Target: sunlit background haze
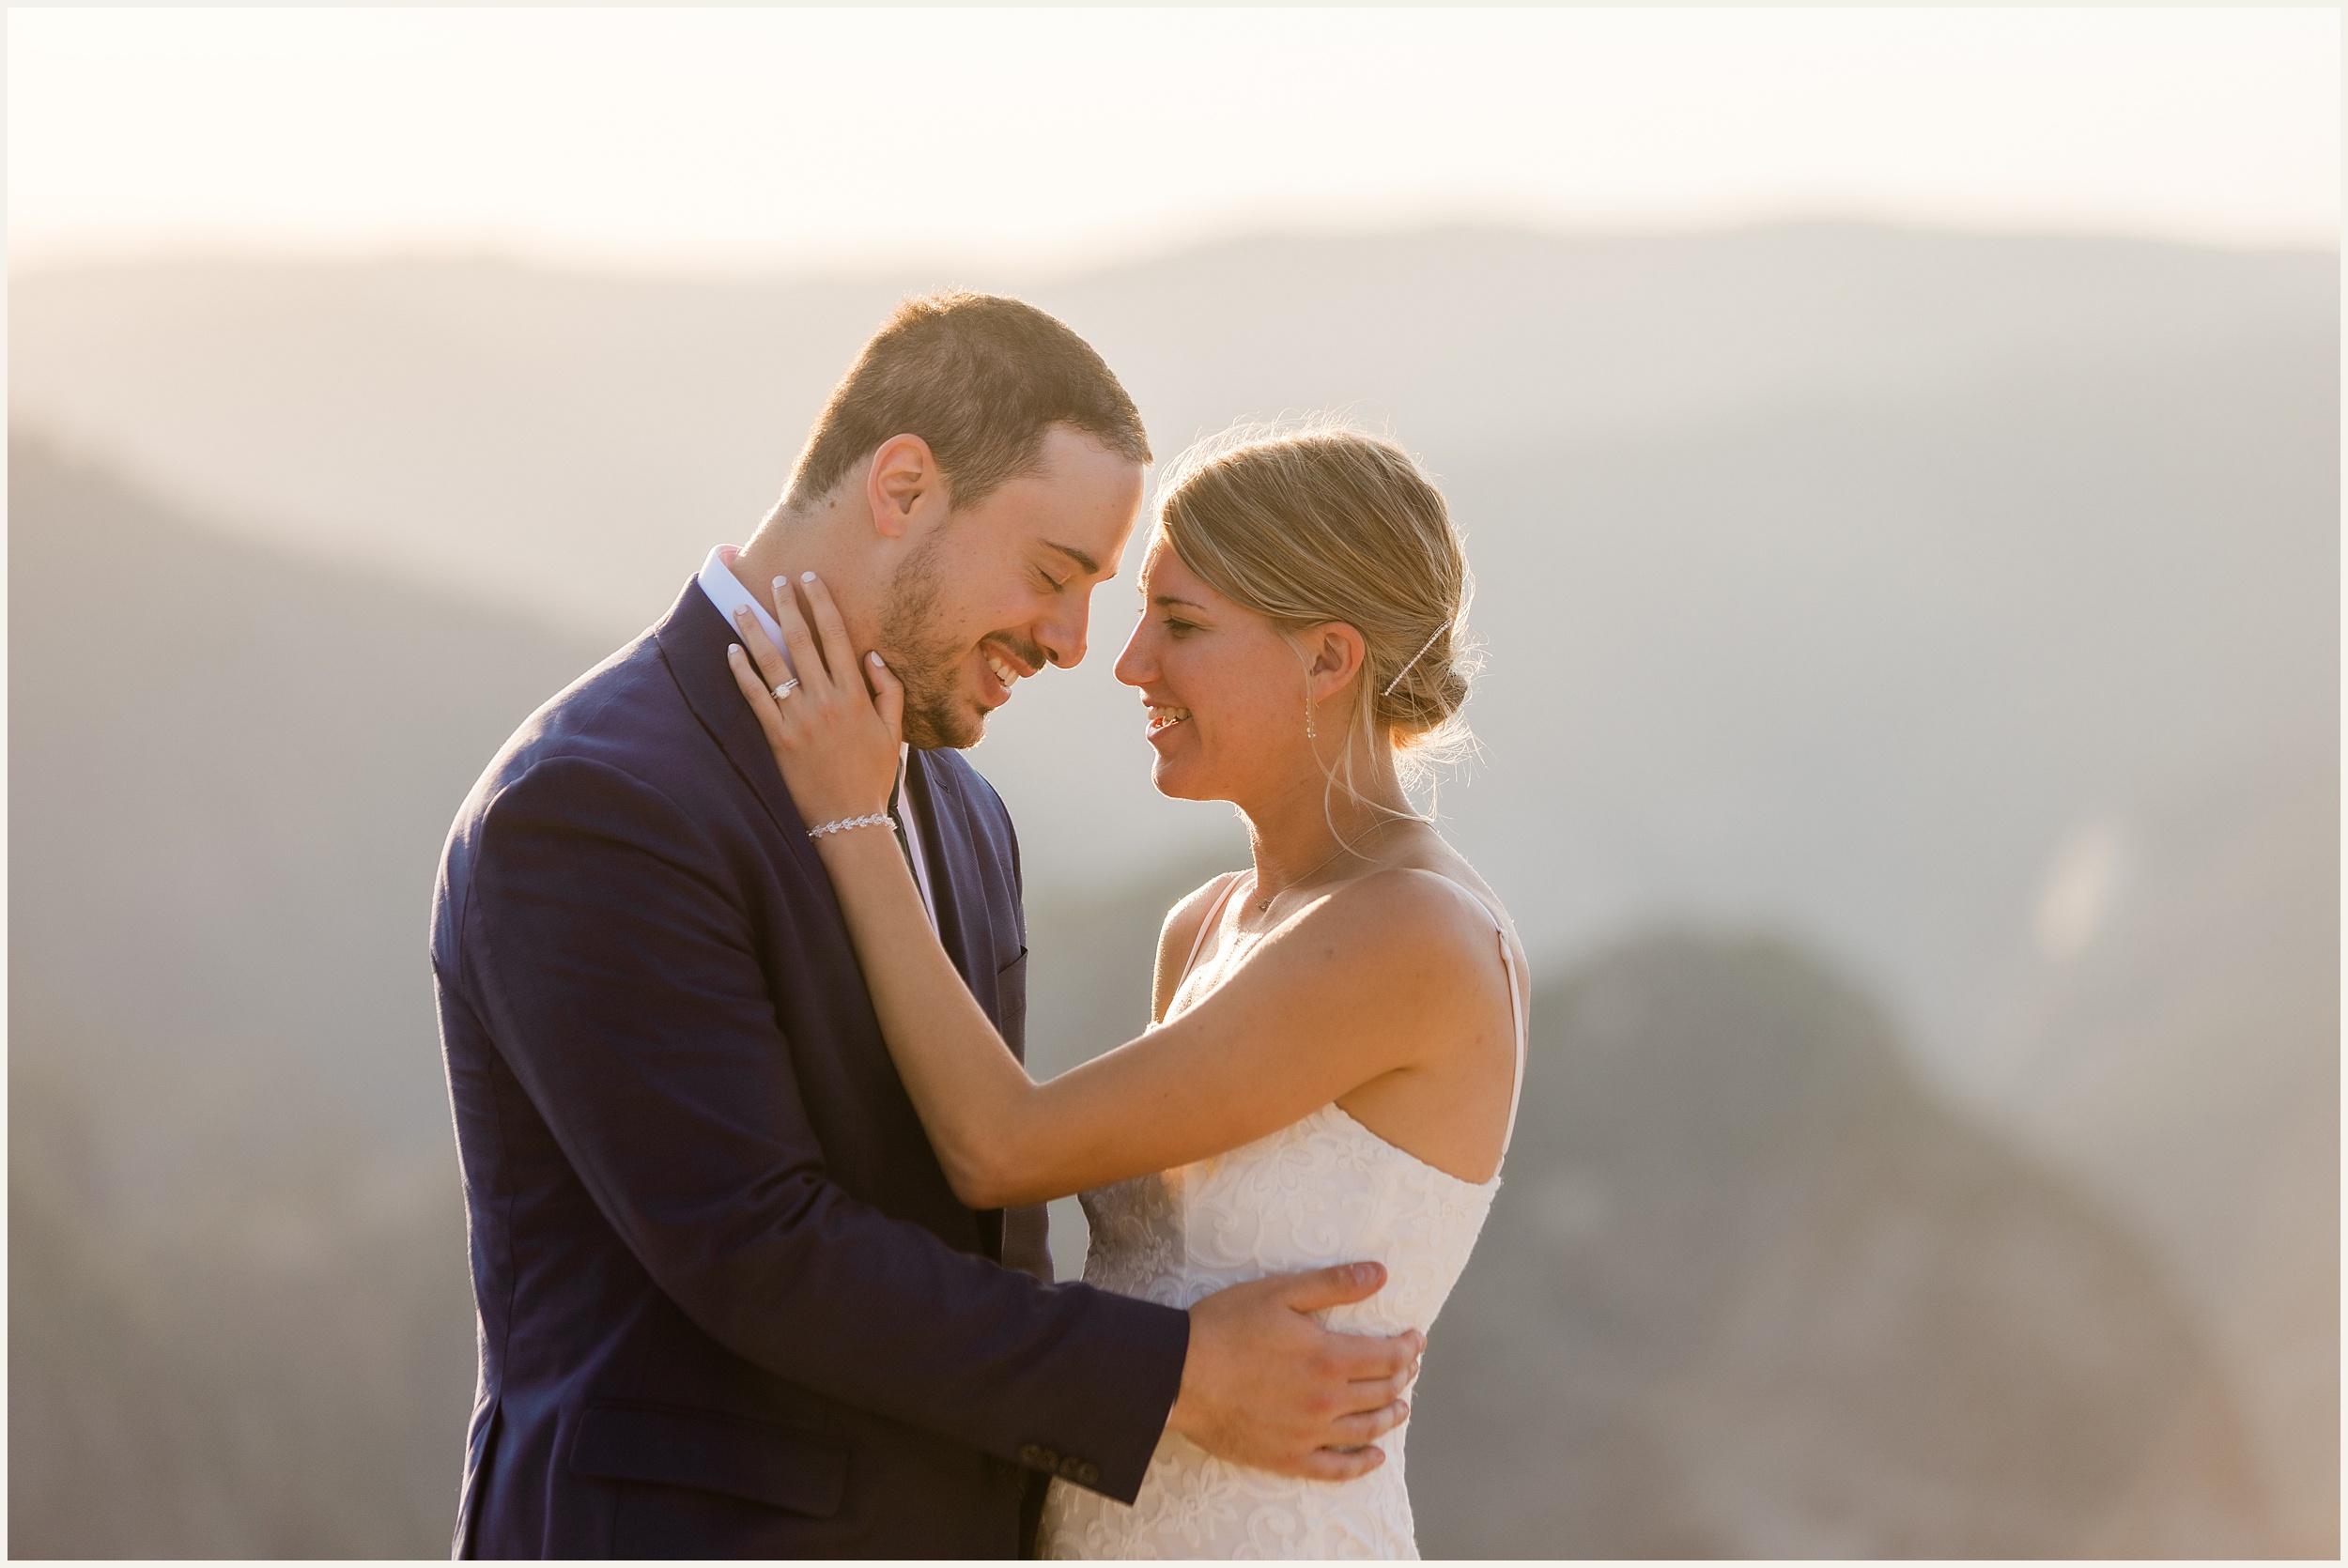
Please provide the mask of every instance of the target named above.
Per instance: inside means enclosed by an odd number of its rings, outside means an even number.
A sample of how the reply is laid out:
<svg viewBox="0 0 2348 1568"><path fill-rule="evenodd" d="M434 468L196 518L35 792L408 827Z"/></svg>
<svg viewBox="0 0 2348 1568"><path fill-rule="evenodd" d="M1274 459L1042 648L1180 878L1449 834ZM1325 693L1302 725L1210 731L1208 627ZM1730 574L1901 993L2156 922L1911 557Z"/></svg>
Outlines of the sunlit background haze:
<svg viewBox="0 0 2348 1568"><path fill-rule="evenodd" d="M440 835L497 744L541 701L662 613L712 544L745 539L777 496L824 393L898 298L948 284L1018 293L1083 332L1134 392L1161 459L1231 421L1340 409L1423 457L1466 533L1489 669L1468 711L1481 747L1429 800L1512 910L1538 972L1524 1122L1479 1256L1433 1332L1409 1462L1429 1556L2337 1555L2339 1497L2339 13L2325 9L11 10L8 23L10 1546L19 1555L431 1555L446 1550L474 1363L464 1229L423 939ZM1137 703L1106 669L1132 613L1132 564L1094 599L1093 658L1023 685L972 758L1013 809L1027 859L1035 1063L1057 1071L1137 1030L1163 908L1245 849L1228 808L1156 797ZM1055 1206L1060 1268L1082 1268L1081 1214Z"/></svg>

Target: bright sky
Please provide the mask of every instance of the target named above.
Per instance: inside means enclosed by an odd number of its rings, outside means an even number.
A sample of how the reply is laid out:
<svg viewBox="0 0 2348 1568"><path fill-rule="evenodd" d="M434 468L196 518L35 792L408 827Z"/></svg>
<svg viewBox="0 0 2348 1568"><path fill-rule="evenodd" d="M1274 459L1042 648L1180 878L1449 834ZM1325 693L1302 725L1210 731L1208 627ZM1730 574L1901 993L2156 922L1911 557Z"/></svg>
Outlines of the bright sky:
<svg viewBox="0 0 2348 1568"><path fill-rule="evenodd" d="M1711 225L1784 215L1840 214L1964 226L2120 231L2247 244L2338 244L2340 34L2335 10L10 10L7 46L10 265L162 251L490 251L588 266L873 266L963 260L1061 268L1241 229L1388 227L1435 218L1583 227Z"/></svg>

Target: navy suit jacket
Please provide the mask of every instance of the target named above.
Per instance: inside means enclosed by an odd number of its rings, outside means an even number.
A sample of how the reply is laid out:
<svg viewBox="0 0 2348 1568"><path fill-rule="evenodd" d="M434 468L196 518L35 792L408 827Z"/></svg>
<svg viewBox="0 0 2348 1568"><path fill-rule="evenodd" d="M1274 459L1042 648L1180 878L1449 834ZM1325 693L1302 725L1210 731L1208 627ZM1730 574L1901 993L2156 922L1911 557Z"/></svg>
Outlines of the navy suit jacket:
<svg viewBox="0 0 2348 1568"><path fill-rule="evenodd" d="M480 1365L455 1545L461 1556L1017 1556L1024 1498L1043 1470L1131 1501L1180 1383L1188 1319L1175 1311L1003 1267L1003 1215L970 1211L951 1192L888 1054L827 878L724 660L733 631L692 581L666 619L535 713L497 755L457 815L436 891L431 955L467 1203ZM1025 953L1016 843L1001 801L957 753L915 751L907 789L921 792L941 938L981 1004L1017 1050L1025 1017Z"/></svg>

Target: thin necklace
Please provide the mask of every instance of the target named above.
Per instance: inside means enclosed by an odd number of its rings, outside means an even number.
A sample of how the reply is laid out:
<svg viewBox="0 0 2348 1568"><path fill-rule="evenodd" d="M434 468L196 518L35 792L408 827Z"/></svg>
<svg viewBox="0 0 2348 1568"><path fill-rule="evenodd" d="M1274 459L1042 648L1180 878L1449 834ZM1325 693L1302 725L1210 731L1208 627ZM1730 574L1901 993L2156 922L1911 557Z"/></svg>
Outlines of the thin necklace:
<svg viewBox="0 0 2348 1568"><path fill-rule="evenodd" d="M1254 900L1253 907L1259 913L1268 912L1271 903L1281 894L1305 883L1341 855L1355 850L1353 845L1341 842L1336 851L1286 885L1274 893ZM1382 822L1372 826L1364 836L1365 839L1381 829L1388 822Z"/></svg>

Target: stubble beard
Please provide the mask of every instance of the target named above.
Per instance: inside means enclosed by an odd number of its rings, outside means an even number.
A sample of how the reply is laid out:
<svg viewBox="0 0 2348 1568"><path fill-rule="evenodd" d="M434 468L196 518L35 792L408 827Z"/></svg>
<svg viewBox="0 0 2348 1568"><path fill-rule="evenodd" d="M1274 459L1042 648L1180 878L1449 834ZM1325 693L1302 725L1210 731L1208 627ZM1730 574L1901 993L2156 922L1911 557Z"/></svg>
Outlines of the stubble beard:
<svg viewBox="0 0 2348 1568"><path fill-rule="evenodd" d="M935 627L944 576L938 560L941 539L935 533L905 561L891 579L877 619L878 641L888 651L888 666L904 688L904 730L906 742L919 748L968 748L984 737L985 716L961 693L959 676L964 652Z"/></svg>

